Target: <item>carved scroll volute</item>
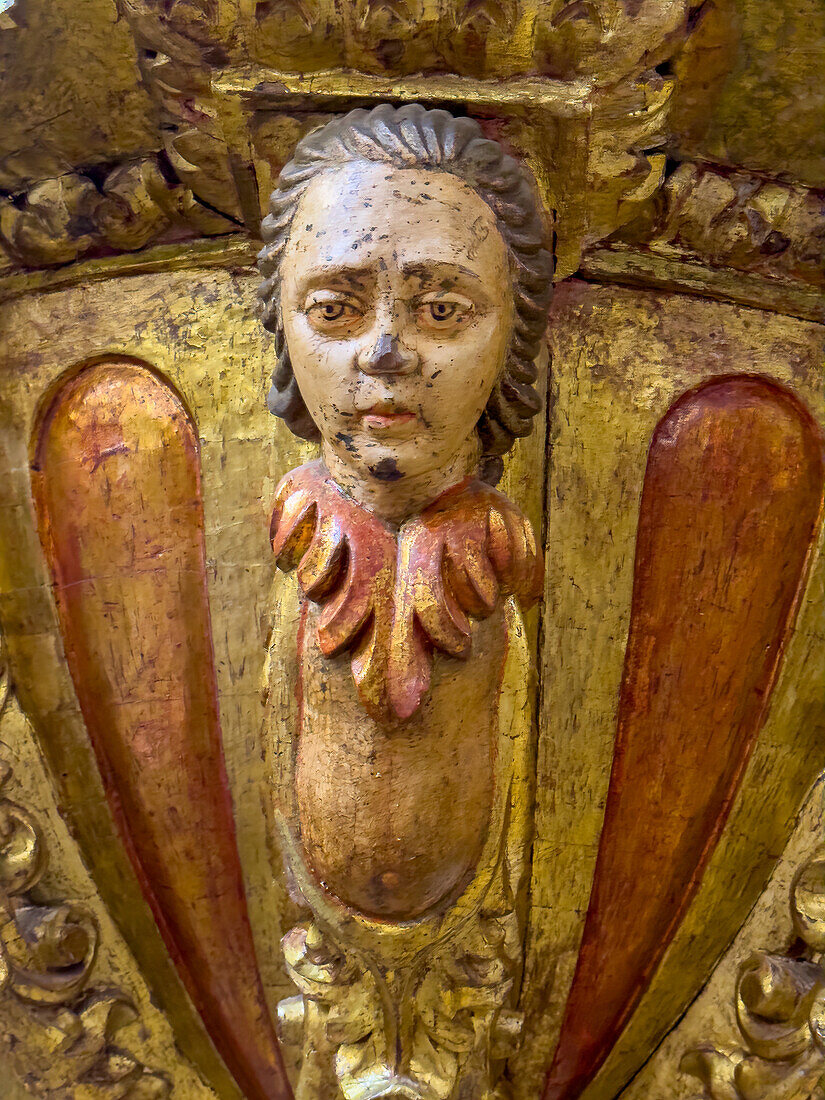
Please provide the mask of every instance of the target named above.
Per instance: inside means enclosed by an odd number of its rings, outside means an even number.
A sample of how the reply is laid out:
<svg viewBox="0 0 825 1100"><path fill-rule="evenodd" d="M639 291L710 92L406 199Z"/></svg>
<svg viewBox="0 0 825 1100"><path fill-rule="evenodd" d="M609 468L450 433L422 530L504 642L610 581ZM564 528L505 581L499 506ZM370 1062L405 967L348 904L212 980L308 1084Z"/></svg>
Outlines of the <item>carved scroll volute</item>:
<svg viewBox="0 0 825 1100"><path fill-rule="evenodd" d="M825 948L825 860L815 857L798 869L791 887L790 907L794 933L798 938L792 950L784 954L756 951L741 962L735 990L735 1014L743 1048L734 1050L719 1050L708 1044L685 1052L680 1069L703 1082L706 1096L713 1100L787 1100L818 1096L825 1067L825 970L822 965Z"/></svg>
<svg viewBox="0 0 825 1100"><path fill-rule="evenodd" d="M304 1044L298 1100L391 1096L438 1100L467 1095L493 1100L502 1061L518 1042L520 1019L513 1006L521 952L515 897L524 874L528 808L513 800L529 771L529 661L519 614L539 597L543 567L532 529L517 507L496 489L503 453L529 429L540 404L533 384L549 295L551 261L531 179L476 123L438 111L386 107L355 112L302 140L274 191L260 259L264 323L275 333L278 354L269 406L301 436L322 442L322 459L287 473L276 494L271 541L278 566L297 575L282 582L272 610L280 624L270 649L266 738L272 748L274 817L298 899L312 918L284 938L285 960L301 996L281 1005L281 1035ZM298 651L290 658L282 651L291 621Z"/></svg>

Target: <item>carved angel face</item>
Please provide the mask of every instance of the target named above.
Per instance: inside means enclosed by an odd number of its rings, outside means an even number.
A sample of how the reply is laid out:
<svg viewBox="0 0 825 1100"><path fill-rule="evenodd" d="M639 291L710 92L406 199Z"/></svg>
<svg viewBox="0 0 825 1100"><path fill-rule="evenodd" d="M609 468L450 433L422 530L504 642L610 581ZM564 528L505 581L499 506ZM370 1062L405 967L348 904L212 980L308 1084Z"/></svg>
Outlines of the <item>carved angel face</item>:
<svg viewBox="0 0 825 1100"><path fill-rule="evenodd" d="M326 457L334 457L360 478L383 482L427 475L453 464L459 454L478 459L477 423L505 360L514 317L513 294L507 249L490 208L466 183L448 173L356 161L322 173L307 188L294 217L282 264L281 310L288 350L301 394L322 436Z"/></svg>

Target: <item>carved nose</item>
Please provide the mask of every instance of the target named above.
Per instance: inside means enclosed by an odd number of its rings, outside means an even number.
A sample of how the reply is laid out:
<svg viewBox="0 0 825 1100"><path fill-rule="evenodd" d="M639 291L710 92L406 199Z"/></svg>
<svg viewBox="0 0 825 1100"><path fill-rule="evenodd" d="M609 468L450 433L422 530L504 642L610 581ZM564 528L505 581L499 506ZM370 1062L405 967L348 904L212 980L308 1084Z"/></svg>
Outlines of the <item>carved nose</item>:
<svg viewBox="0 0 825 1100"><path fill-rule="evenodd" d="M413 368L418 360L416 354L402 344L398 337L383 333L368 354L359 357L358 362L359 368L366 373L377 375L387 375L406 372Z"/></svg>

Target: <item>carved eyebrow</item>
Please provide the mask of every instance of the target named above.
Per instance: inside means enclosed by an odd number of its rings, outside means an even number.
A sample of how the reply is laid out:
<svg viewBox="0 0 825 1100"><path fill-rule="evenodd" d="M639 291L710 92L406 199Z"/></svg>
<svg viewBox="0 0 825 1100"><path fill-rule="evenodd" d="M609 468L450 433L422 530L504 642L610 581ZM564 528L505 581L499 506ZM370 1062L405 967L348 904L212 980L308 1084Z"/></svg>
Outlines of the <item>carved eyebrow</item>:
<svg viewBox="0 0 825 1100"><path fill-rule="evenodd" d="M401 269L402 275L406 278L416 278L424 284L431 284L436 285L443 289L449 289L458 277L468 279L475 284L482 286L483 284L476 272L462 265L450 262L434 261L430 263L416 263L402 265Z"/></svg>
<svg viewBox="0 0 825 1100"><path fill-rule="evenodd" d="M316 268L303 283L302 290L308 292L333 283L346 285L355 291L363 290L370 277L370 272L365 268L337 264L327 267Z"/></svg>

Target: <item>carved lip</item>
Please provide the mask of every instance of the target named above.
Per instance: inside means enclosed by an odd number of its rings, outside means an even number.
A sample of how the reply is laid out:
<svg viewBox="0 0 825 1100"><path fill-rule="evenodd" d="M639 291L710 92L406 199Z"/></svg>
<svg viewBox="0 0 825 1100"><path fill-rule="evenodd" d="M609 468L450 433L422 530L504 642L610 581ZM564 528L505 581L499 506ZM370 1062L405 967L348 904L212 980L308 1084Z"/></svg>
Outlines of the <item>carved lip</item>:
<svg viewBox="0 0 825 1100"><path fill-rule="evenodd" d="M410 424L417 420L417 415L409 410L395 407L387 403L377 403L361 414L364 426L371 430L378 430L393 429L406 424Z"/></svg>

